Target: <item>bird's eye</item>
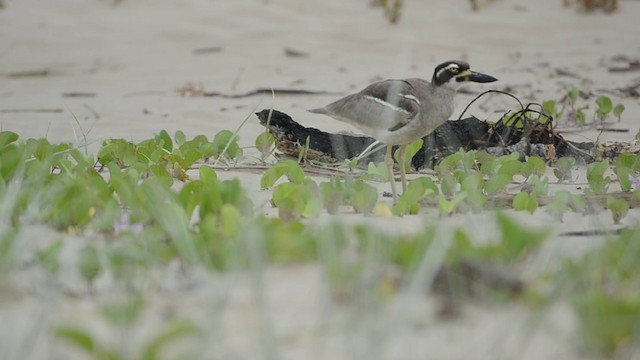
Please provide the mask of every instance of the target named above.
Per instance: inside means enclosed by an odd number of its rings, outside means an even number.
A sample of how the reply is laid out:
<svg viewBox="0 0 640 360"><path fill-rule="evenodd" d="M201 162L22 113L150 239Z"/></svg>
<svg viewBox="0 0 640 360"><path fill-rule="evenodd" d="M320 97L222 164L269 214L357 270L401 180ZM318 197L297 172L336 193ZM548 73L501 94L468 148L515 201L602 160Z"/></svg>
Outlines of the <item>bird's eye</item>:
<svg viewBox="0 0 640 360"><path fill-rule="evenodd" d="M452 74L458 74L459 72L459 68L455 67L456 68L451 68L450 70Z"/></svg>

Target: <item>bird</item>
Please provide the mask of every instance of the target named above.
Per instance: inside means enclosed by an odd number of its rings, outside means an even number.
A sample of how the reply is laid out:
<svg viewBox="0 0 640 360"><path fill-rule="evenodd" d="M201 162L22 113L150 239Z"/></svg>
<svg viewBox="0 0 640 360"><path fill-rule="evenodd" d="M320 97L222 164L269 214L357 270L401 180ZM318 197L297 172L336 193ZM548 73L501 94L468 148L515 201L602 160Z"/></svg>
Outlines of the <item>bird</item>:
<svg viewBox="0 0 640 360"><path fill-rule="evenodd" d="M454 110L454 96L459 87L467 82L486 83L497 81L495 77L470 70L468 62L451 60L442 63L435 67L431 81L418 78L398 79L391 79L374 82L359 92L344 97L321 108L309 109L311 113L322 114L352 125L359 129L365 134L372 137L386 145L385 162L389 171L392 196L394 203L398 198L394 176L392 149L394 145L399 146L399 166L403 192L406 191L406 146L411 143L430 134L441 125L448 121Z"/></svg>

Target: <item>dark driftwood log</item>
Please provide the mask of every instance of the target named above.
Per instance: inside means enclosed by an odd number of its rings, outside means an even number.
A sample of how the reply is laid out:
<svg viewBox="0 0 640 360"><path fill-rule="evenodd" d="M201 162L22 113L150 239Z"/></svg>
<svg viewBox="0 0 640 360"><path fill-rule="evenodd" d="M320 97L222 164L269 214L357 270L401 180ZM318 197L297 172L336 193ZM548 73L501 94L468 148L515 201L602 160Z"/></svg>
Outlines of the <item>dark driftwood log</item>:
<svg viewBox="0 0 640 360"><path fill-rule="evenodd" d="M536 124L526 131L500 123L493 125L473 117L460 120L447 122L423 139L425 143L412 160L412 165L415 169L432 168L443 158L456 152L461 149L465 151L483 149L495 155L509 154L517 150L520 154L539 156L552 162L559 158L568 156L576 158L579 162L588 163L600 158L613 159L623 152L639 152L637 148L628 144L618 143L604 147L588 142L578 143L565 140L561 135L554 133L548 125ZM343 161L359 155L364 149L376 140L370 137L328 133L314 128L307 128L297 123L286 114L275 110L266 109L256 113L259 120L275 137L277 148L285 154L296 157L308 146L307 158L330 162ZM381 161L384 155L381 151L371 157L372 161Z"/></svg>

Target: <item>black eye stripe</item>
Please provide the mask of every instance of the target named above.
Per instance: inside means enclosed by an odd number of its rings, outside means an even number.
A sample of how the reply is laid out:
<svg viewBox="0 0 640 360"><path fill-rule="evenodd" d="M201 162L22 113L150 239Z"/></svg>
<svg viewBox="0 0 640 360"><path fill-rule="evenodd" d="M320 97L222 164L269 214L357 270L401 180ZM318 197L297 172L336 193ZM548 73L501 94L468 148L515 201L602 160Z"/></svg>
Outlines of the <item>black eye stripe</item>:
<svg viewBox="0 0 640 360"><path fill-rule="evenodd" d="M448 61L437 66L435 70L432 78L432 82L436 85L441 85L446 83L463 72L464 71L469 69L469 65L465 62L461 61ZM459 82L465 80L455 80Z"/></svg>

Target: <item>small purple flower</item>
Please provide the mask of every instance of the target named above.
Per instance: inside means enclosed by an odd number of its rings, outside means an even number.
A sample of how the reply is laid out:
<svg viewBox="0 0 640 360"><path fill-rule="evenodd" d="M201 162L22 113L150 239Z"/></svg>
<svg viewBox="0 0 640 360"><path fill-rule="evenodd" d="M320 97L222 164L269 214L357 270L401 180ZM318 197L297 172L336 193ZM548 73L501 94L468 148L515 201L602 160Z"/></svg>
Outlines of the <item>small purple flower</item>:
<svg viewBox="0 0 640 360"><path fill-rule="evenodd" d="M635 176L629 175L629 179L632 183L631 188L632 191L636 191L636 190L640 189L640 174L639 176Z"/></svg>
<svg viewBox="0 0 640 360"><path fill-rule="evenodd" d="M143 223L130 223L130 214L127 212L123 212L120 219L116 220L114 224L114 232L116 236L126 232L129 232L137 236L142 232L143 228Z"/></svg>

